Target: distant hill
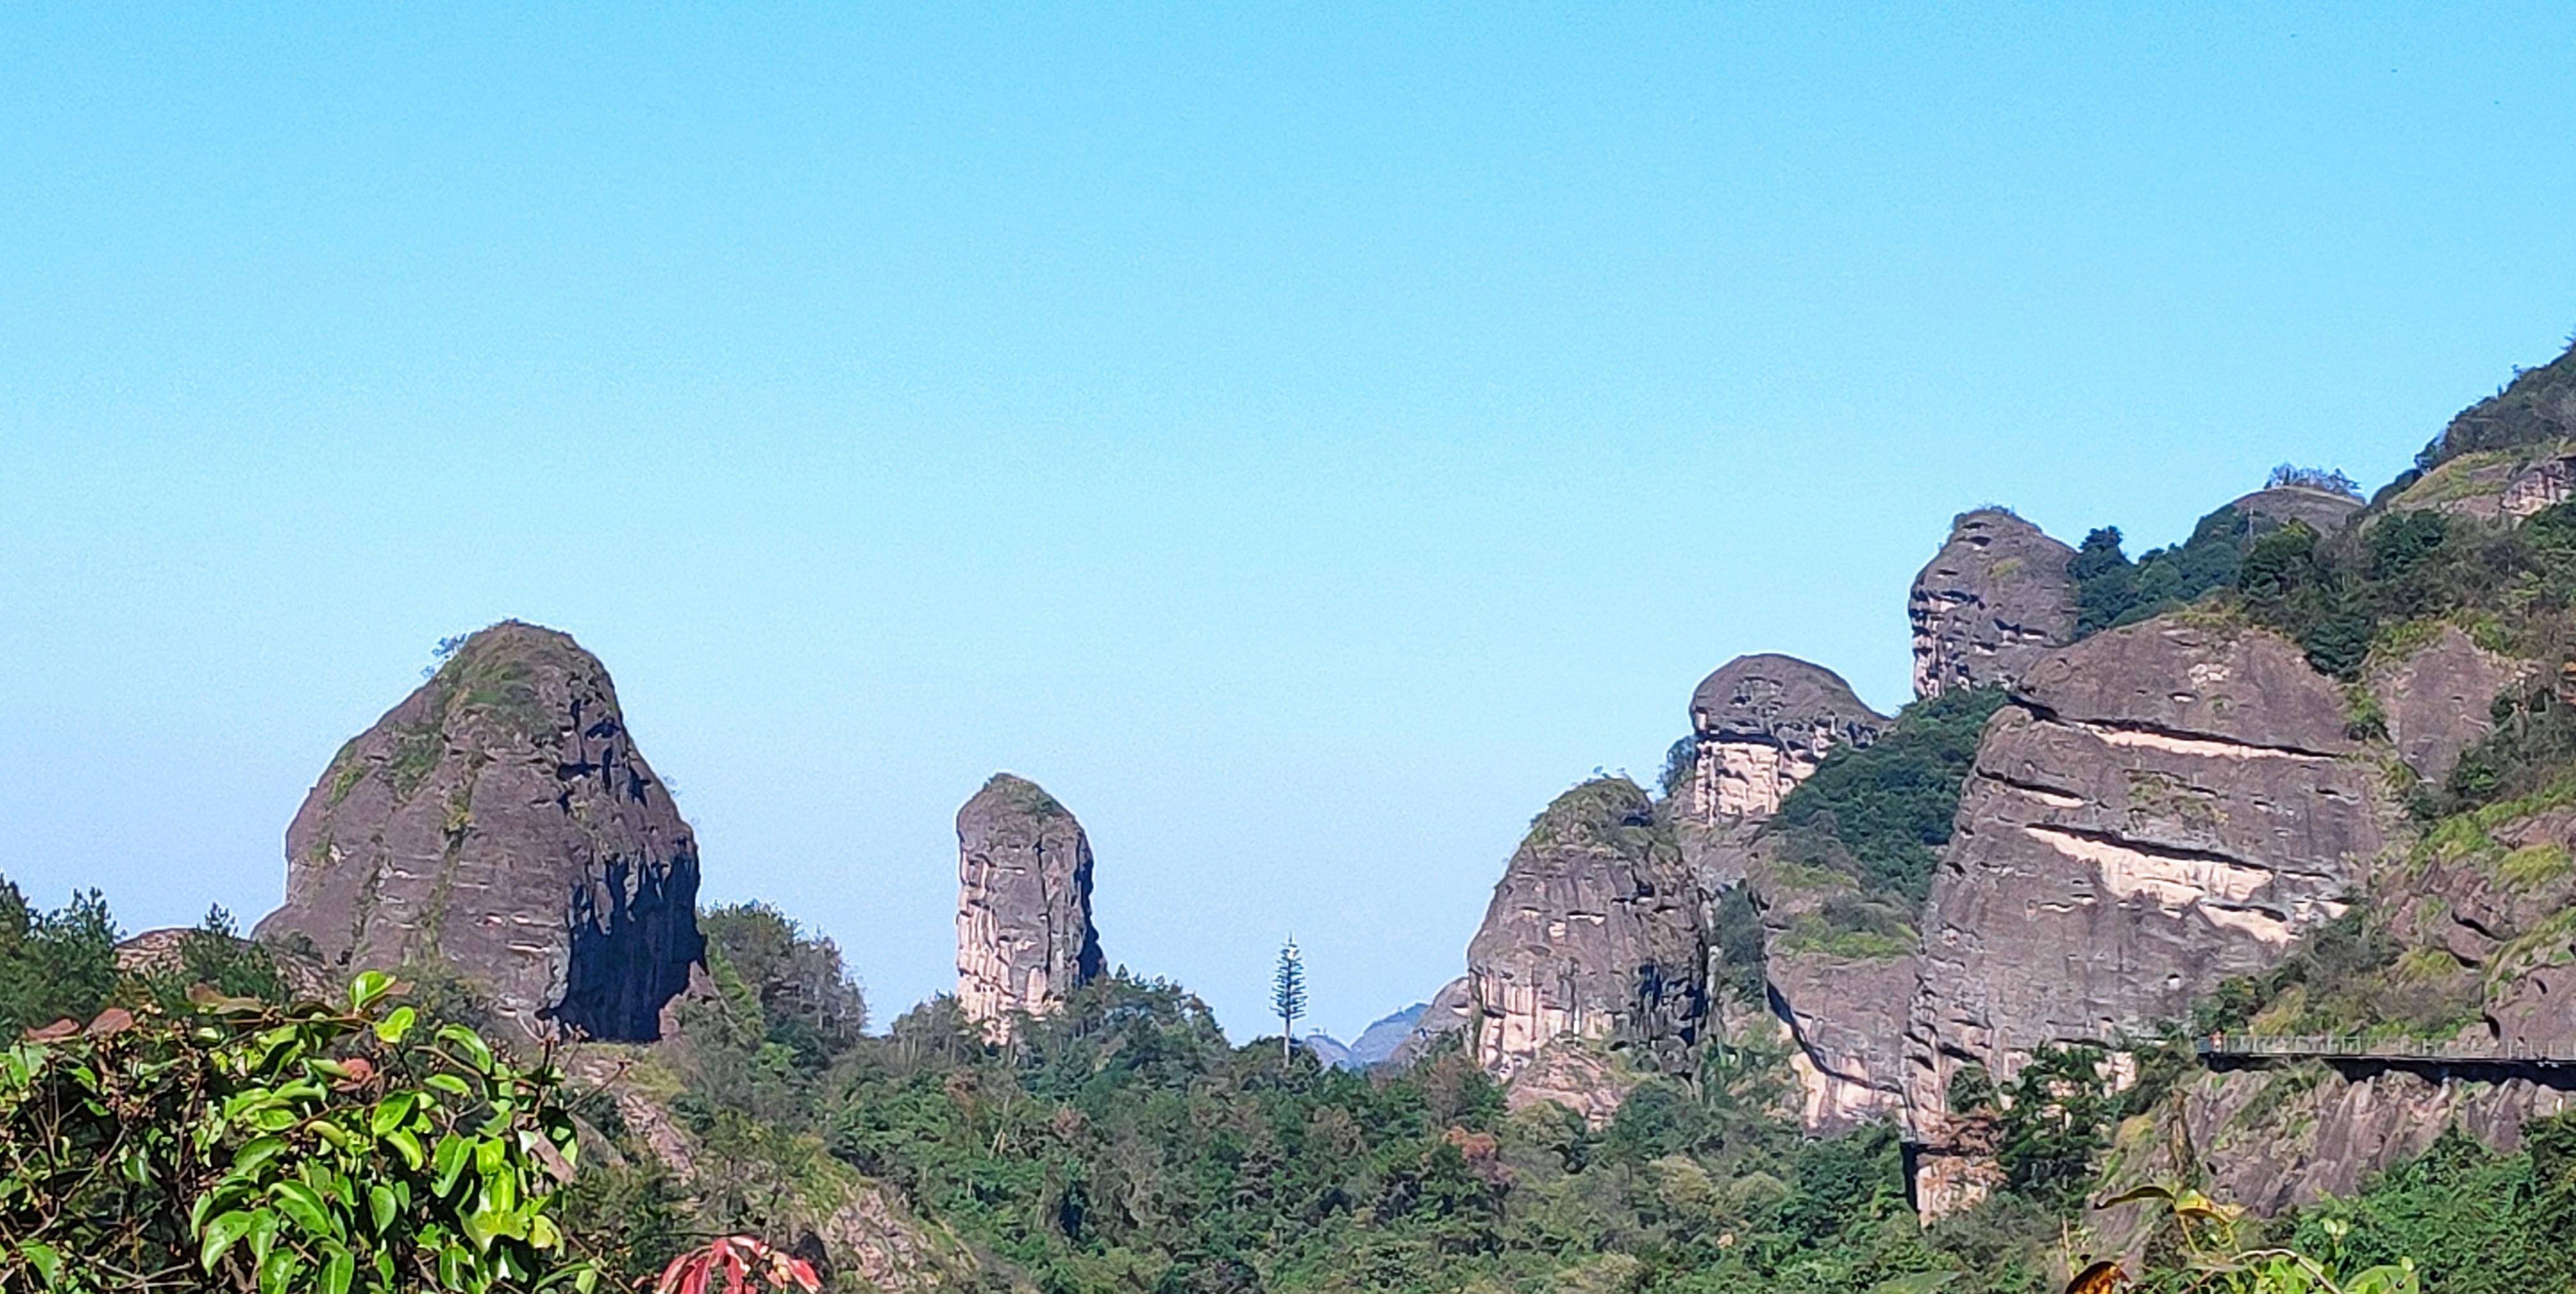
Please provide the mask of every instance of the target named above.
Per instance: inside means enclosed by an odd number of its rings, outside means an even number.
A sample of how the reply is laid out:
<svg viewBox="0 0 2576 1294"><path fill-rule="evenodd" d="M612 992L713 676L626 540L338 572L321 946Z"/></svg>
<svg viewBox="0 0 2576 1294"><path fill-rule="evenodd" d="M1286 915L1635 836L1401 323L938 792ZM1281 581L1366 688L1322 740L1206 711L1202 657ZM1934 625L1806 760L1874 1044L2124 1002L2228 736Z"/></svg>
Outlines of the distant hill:
<svg viewBox="0 0 2576 1294"><path fill-rule="evenodd" d="M1371 1023L1352 1043L1345 1044L1322 1032L1308 1034L1302 1041L1328 1068L1363 1069L1387 1060L1428 1008L1428 1002L1418 1002Z"/></svg>

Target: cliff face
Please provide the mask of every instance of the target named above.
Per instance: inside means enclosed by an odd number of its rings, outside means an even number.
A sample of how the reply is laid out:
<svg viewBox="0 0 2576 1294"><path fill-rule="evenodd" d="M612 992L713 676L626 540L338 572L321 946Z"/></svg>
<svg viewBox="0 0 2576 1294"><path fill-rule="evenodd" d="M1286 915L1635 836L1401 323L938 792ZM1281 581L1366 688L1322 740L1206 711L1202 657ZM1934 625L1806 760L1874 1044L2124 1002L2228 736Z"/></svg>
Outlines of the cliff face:
<svg viewBox="0 0 2576 1294"><path fill-rule="evenodd" d="M1820 666L1782 654L1739 656L1708 676L1695 691L1689 708L1697 748L1687 808L1693 821L1710 826L1765 821L1776 812L1783 798L1814 771L1826 754L1840 745L1867 745L1891 721L1863 704L1839 675Z"/></svg>
<svg viewBox="0 0 2576 1294"><path fill-rule="evenodd" d="M1092 853L1084 832L1070 811L1034 783L1008 774L996 774L957 814L960 889L957 919L958 1002L966 1015L996 1037L1006 1036L1013 1014L1045 1015L1059 1008L1069 992L1103 973L1103 956L1091 918Z"/></svg>
<svg viewBox="0 0 2576 1294"><path fill-rule="evenodd" d="M1790 1060L1800 1087L1800 1122L1810 1132L1833 1133L1902 1112L1903 1035L1919 976L1913 942L1834 931L1828 913L1835 904L1848 901L1852 888L1837 877L1766 861L1756 866L1750 882L1760 896L1764 934L1764 973L1767 1004L1797 1047Z"/></svg>
<svg viewBox="0 0 2576 1294"><path fill-rule="evenodd" d="M2310 670L2297 646L2268 633L2174 616L2104 633L2036 662L1984 734L1925 916L1920 988L1909 1014L1904 1082L1907 1123L1925 1149L1917 1196L1934 1216L1974 1197L1977 1166L1945 1159L1961 1150L1945 1111L1948 1084L1964 1064L1977 1064L2003 1082L2043 1043L2114 1040L2181 1016L2222 979L2274 965L2302 935L2346 910L2392 816L2384 772L2347 733L2347 702L2337 685Z"/></svg>
<svg viewBox="0 0 2576 1294"><path fill-rule="evenodd" d="M560 1025L599 1039L638 1040L659 1036L661 1009L684 988L704 949L694 915L700 868L694 838L666 790L635 748L604 667L566 634L510 621L469 636L430 680L337 754L286 832L288 878L285 904L259 924L257 938L294 945L307 940L333 977L420 961L442 961L492 992L496 1011L538 1036Z"/></svg>
<svg viewBox="0 0 2576 1294"><path fill-rule="evenodd" d="M1907 603L1913 638L1914 691L1921 698L1954 689L2011 681L2043 654L2074 639L2078 618L2075 582L2067 570L2074 551L2007 510L1983 509L1958 516L1947 542L1917 576Z"/></svg>
<svg viewBox="0 0 2576 1294"><path fill-rule="evenodd" d="M1468 951L1470 992L1476 1011L1475 1057L1490 1072L1507 1081L1559 1037L1677 1051L1695 1040L1704 1012L1705 945L1699 925L1698 900L1674 843L1656 825L1654 804L1625 777L1585 782L1559 796L1537 819L1508 865Z"/></svg>
<svg viewBox="0 0 2576 1294"><path fill-rule="evenodd" d="M1835 747L1868 745L1891 721L1862 703L1842 678L1829 669L1792 657L1768 653L1737 657L1708 676L1694 692L1690 705L1695 757L1677 816L1684 853L1703 888L1712 892L1743 880L1753 855L1755 833Z"/></svg>

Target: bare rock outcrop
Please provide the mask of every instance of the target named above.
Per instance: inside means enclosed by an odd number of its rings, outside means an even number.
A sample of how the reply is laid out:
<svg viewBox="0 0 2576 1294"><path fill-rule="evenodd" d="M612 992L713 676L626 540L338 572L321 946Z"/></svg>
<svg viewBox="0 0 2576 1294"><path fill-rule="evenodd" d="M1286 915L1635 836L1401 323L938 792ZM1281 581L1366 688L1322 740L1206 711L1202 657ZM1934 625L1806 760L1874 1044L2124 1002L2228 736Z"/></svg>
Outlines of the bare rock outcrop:
<svg viewBox="0 0 2576 1294"><path fill-rule="evenodd" d="M2383 711L2389 738L2402 761L2422 780L2439 785L2449 775L2464 750L2494 730L2491 706L2497 695L2532 672L2530 664L2480 647L2456 625L2443 624L2429 641L2397 661L2374 664L2365 682Z"/></svg>
<svg viewBox="0 0 2576 1294"><path fill-rule="evenodd" d="M1914 688L1917 697L2014 680L2037 659L2074 638L2078 624L2077 587L2067 568L2075 552L2008 510L1987 507L1958 516L1946 543L1917 576L1907 603L1913 638Z"/></svg>
<svg viewBox="0 0 2576 1294"><path fill-rule="evenodd" d="M1596 1129L1607 1127L1637 1080L1621 1073L1604 1054L1588 1044L1568 1039L1544 1046L1503 1088L1506 1110L1518 1111L1542 1104L1554 1104L1582 1117L1587 1125Z"/></svg>
<svg viewBox="0 0 2576 1294"><path fill-rule="evenodd" d="M1464 975L1445 984L1433 997L1404 1036L1389 1053L1383 1063L1394 1068L1408 1067L1419 1060L1444 1039L1471 1027L1478 1019L1471 980Z"/></svg>
<svg viewBox="0 0 2576 1294"><path fill-rule="evenodd" d="M1477 1014L1475 1057L1488 1072L1508 1081L1552 1042L1566 1038L1676 1052L1695 1041L1704 1015L1706 947L1699 920L1699 900L1670 834L1660 829L1652 800L1624 776L1584 782L1562 794L1538 816L1508 865L1468 951L1470 990Z"/></svg>
<svg viewBox="0 0 2576 1294"><path fill-rule="evenodd" d="M172 977L182 984L193 983L208 949L220 957L246 952L252 942L214 931L174 926L141 932L115 944L115 968L122 974L147 977ZM335 986L319 961L294 949L262 946L282 988L295 1000L331 1000Z"/></svg>
<svg viewBox="0 0 2576 1294"><path fill-rule="evenodd" d="M965 1015L995 1037L1006 1036L1015 1014L1046 1015L1058 1009L1071 991L1103 973L1103 957L1091 913L1093 853L1075 815L1033 782L1003 772L992 777L957 813L960 888L957 921L958 1002Z"/></svg>
<svg viewBox="0 0 2576 1294"><path fill-rule="evenodd" d="M1829 669L1786 655L1765 653L1737 657L1708 676L1693 693L1690 710L1697 750L1689 793L1689 816L1700 824L1759 823L1776 813L1782 800L1837 746L1866 746L1892 721L1860 701L1843 678Z"/></svg>
<svg viewBox="0 0 2576 1294"><path fill-rule="evenodd" d="M2260 531L2278 528L2297 521L2321 535L2332 535L2344 527L2364 508L2363 501L2333 490L2299 485L2274 486L2239 498L2229 505L2246 518L2249 530Z"/></svg>
<svg viewBox="0 0 2576 1294"><path fill-rule="evenodd" d="M658 1036L661 1008L684 988L704 949L694 913L700 866L694 837L662 783L636 749L605 668L567 634L506 621L469 636L424 685L337 753L286 832L288 877L285 904L259 924L256 938L313 952L333 976L418 962L443 963L490 992L496 1012L538 1037L566 1028L596 1039L641 1040Z"/></svg>
<svg viewBox="0 0 2576 1294"><path fill-rule="evenodd" d="M1800 1086L1800 1121L1809 1132L1831 1133L1902 1114L1903 1038L1919 977L1911 929L1891 933L1843 928L1836 923L1835 908L1851 904L1855 887L1840 874L1766 858L1755 866L1750 883L1759 896L1764 934L1764 975L1767 1004L1796 1047L1789 1060Z"/></svg>
<svg viewBox="0 0 2576 1294"><path fill-rule="evenodd" d="M2007 1082L2038 1046L2142 1036L2227 978L2274 965L2303 934L2342 913L2360 889L2392 813L2383 771L2350 735L2343 691L2308 666L2297 646L2270 633L2184 614L2102 633L2036 662L1984 733L1923 922L1921 985L1910 1012L1904 1085L1908 1128L1921 1147L1918 1201L1933 1216L1967 1202L1974 1166L1941 1161L1958 1150L1945 1102L1950 1079L1970 1063Z"/></svg>
<svg viewBox="0 0 2576 1294"><path fill-rule="evenodd" d="M1795 657L1768 653L1739 656L1710 674L1695 690L1690 705L1694 747L1691 777L1677 814L1684 851L1704 889L1713 891L1741 881L1752 858L1754 835L1786 798L1836 747L1869 745L1892 721L1861 702L1838 673Z"/></svg>

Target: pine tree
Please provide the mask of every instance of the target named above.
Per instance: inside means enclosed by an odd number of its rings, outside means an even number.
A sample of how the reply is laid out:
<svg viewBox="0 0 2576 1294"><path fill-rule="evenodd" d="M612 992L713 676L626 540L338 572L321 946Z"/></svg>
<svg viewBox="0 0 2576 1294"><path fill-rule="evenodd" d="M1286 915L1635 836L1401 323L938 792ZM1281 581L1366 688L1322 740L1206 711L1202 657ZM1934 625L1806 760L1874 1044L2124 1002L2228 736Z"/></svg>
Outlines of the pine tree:
<svg viewBox="0 0 2576 1294"><path fill-rule="evenodd" d="M1293 1053L1294 1021L1306 1013L1306 992L1301 953L1292 935L1281 948L1274 979L1273 1007L1282 1020L1283 1042L1283 1061Z"/></svg>

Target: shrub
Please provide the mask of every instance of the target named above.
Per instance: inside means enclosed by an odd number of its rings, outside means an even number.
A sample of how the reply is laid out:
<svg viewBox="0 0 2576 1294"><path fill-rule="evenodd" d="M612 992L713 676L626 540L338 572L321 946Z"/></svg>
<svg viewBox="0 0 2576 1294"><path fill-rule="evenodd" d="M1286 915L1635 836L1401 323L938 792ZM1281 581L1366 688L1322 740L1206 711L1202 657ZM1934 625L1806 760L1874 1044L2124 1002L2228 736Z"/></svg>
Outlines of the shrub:
<svg viewBox="0 0 2576 1294"><path fill-rule="evenodd" d="M309 1003L287 1009L201 990L191 1014L167 1017L157 1007L111 1008L83 1029L65 1021L0 1052L0 1143L12 1152L0 1167L0 1288L77 1291L175 1286L247 1291L482 1290L592 1286L594 1270L574 1258L550 1207L556 1186L570 1179L576 1139L546 1070L519 1070L459 1025L422 1037L411 1007L386 1009L398 986L372 971L353 984L346 1007Z"/></svg>

